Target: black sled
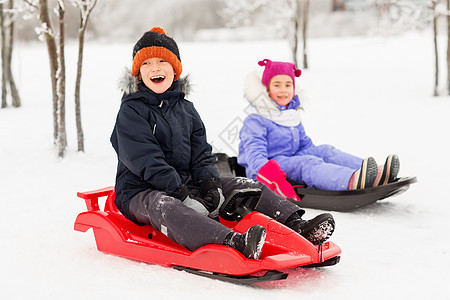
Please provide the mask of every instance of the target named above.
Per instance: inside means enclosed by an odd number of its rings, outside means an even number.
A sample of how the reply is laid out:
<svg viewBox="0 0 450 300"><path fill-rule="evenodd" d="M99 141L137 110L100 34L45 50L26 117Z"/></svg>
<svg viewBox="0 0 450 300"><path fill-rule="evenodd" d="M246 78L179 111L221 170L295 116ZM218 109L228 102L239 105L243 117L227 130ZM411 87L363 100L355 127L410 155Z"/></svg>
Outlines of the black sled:
<svg viewBox="0 0 450 300"><path fill-rule="evenodd" d="M320 190L313 188L303 186L289 179L288 180L293 186L301 201L290 200L303 208L309 208L342 212L351 211L368 205L391 196L398 195L408 190L411 184L417 182L417 177L402 177L391 183L377 187L355 190L344 190L340 191L326 190ZM233 176L246 177L245 168L238 164L236 157L230 157L223 153L216 153L216 165L221 176Z"/></svg>

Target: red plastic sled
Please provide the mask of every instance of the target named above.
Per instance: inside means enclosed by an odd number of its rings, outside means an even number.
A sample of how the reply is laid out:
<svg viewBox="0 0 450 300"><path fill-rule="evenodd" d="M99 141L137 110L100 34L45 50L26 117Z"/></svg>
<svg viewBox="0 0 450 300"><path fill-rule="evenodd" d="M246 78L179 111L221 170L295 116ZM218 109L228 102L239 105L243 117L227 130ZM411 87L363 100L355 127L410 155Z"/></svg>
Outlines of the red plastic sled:
<svg viewBox="0 0 450 300"><path fill-rule="evenodd" d="M267 237L259 260L247 259L237 250L221 245L206 245L192 252L171 240L166 236L148 225L144 226L138 226L124 217L114 205L114 191L112 186L98 190L78 193L79 197L84 199L88 210L79 214L75 220L74 230L85 232L92 227L98 250L104 252L143 262L171 267L204 276L231 282L248 283L286 279L288 274L278 271L297 267L313 267L334 265L339 262L341 250L337 245L331 242L327 242L320 246L314 245L297 233L271 218L257 212L252 212L246 215L238 222L221 219L222 223L237 232L244 233L253 225L259 224L267 228ZM107 197L103 212L99 206L99 197Z"/></svg>

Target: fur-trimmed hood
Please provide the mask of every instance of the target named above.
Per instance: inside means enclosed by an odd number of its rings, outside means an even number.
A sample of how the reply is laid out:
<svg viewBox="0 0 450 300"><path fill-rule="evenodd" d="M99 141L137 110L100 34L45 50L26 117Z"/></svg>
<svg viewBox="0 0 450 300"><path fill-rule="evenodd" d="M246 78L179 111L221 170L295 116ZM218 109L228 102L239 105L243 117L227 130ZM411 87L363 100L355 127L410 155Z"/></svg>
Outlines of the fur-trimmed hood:
<svg viewBox="0 0 450 300"><path fill-rule="evenodd" d="M137 76L133 76L130 68L126 67L123 72L118 81L118 86L122 92L126 95L134 93L138 91L138 83L142 81L140 80L139 80ZM191 91L191 84L189 79L189 75L185 75L187 76L178 79L179 82L181 87L181 90L187 97Z"/></svg>
<svg viewBox="0 0 450 300"><path fill-rule="evenodd" d="M301 112L302 108L299 102L297 106L291 109L282 110L278 104L270 98L265 87L261 81L261 76L260 72L256 71L246 76L244 87L244 96L251 105L247 112L251 114L256 114L268 119L282 126L297 126L301 121ZM298 94L293 98L298 100Z"/></svg>

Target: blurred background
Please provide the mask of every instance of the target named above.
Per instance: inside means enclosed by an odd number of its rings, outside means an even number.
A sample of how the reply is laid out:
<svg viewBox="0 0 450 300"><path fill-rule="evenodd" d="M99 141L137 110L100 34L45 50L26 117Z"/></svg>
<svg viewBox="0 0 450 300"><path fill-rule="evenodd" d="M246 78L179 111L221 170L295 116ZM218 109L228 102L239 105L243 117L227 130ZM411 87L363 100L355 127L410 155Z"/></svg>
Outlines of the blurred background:
<svg viewBox="0 0 450 300"><path fill-rule="evenodd" d="M98 2L92 13L86 38L110 41L134 41L150 26L161 26L178 41L198 41L268 39L287 37L286 22L293 16L295 3L307 2L309 14L307 32L308 37L327 37L384 34L395 34L409 30L426 28L431 23L433 12L432 5L434 0L315 0L311 1L273 0L254 0L250 1L232 0L186 0L144 1L138 0L116 1L107 0ZM24 12L24 18L17 18L16 24L17 38L21 40L36 40L35 28L40 25L36 15L27 16ZM76 38L79 22L79 10L66 2L66 38ZM53 7L56 0L49 0L49 7Z"/></svg>

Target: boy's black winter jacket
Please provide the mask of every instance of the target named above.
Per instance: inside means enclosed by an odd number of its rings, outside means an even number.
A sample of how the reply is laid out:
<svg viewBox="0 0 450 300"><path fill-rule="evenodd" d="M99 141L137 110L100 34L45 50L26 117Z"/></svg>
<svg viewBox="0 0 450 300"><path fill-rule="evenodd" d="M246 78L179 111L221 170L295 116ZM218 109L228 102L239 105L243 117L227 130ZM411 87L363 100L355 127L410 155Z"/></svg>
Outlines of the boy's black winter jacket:
<svg viewBox="0 0 450 300"><path fill-rule="evenodd" d="M129 201L139 192L149 189L163 191L170 195L182 184L199 186L199 183L212 177L219 177L211 147L207 142L205 127L198 113L191 102L184 99L185 94L181 90L180 84L178 79L166 93L157 94L150 90L142 83L138 83L138 90L129 94L124 94L113 132L110 139L118 157L118 162L115 189L116 195L115 204L124 215L129 219Z"/></svg>

